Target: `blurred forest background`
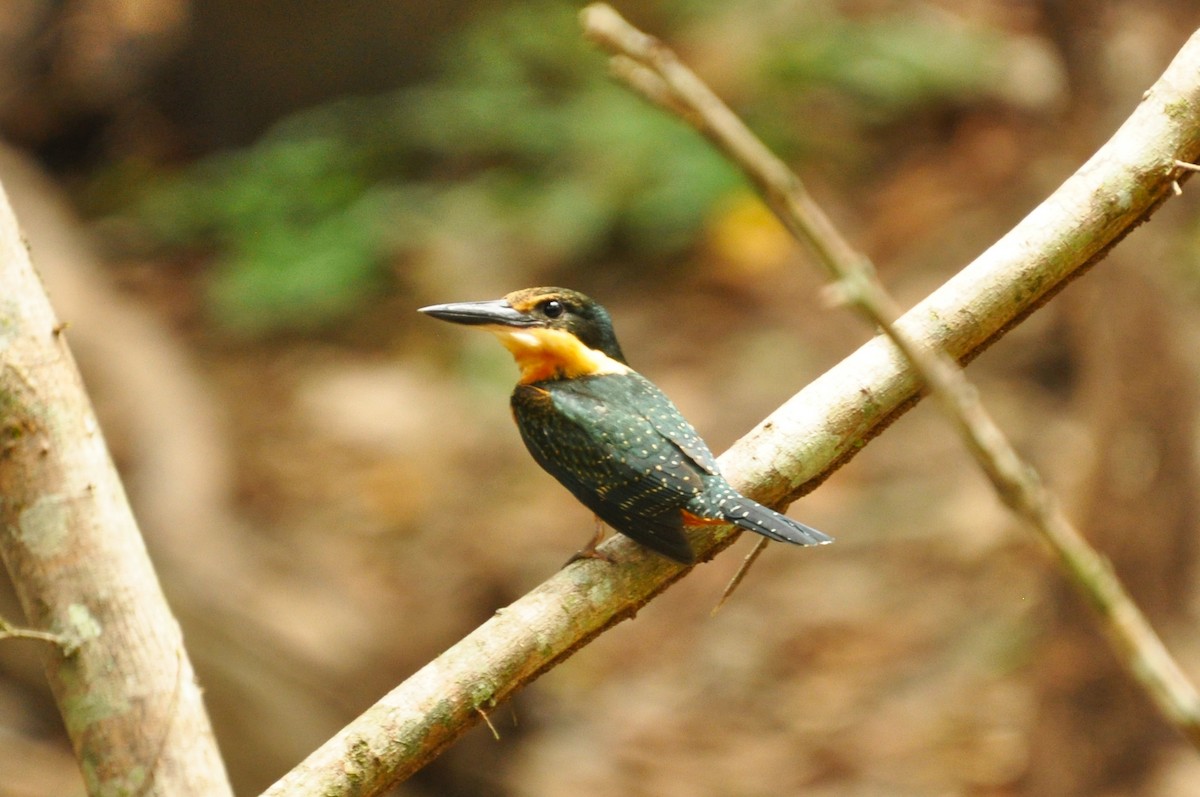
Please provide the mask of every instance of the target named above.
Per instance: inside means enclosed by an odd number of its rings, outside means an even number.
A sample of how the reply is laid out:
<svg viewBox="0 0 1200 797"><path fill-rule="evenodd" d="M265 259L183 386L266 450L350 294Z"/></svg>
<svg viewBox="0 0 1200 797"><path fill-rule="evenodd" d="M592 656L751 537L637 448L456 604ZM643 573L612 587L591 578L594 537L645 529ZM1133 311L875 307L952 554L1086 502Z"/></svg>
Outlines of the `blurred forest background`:
<svg viewBox="0 0 1200 797"><path fill-rule="evenodd" d="M529 460L507 414L514 366L494 341L418 317L415 307L549 283L581 289L608 305L633 365L665 388L718 452L870 335L852 316L821 304L818 275L738 178L696 135L607 80L604 59L581 41L573 3L372 0L2 0L0 14L0 174L87 378L166 589L183 626L238 793L256 794L393 685L556 569L591 534L591 516ZM919 406L791 511L839 540L824 550L770 548L728 607L708 615L752 540L704 567L493 714L501 740L479 728L395 794L530 797L546 795L1195 795L1200 762L1117 670L1091 619L1030 535L1012 522L933 409ZM801 174L905 303L918 301L1005 232L1109 137L1200 21L1192 0L741 0L652 0L617 8L670 43ZM1199 676L1196 421L1200 346L1200 214L1193 183L1095 269L970 367L989 405L1131 587L1173 650ZM53 797L83 793L32 641L0 643L0 796ZM21 618L5 585L0 614Z"/></svg>

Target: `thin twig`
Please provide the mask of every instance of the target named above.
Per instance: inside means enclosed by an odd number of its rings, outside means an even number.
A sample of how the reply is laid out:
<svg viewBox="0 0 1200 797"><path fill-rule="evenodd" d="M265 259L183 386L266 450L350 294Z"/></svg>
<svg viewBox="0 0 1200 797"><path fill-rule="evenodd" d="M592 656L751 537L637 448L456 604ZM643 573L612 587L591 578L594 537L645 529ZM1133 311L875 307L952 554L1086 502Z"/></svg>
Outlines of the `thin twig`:
<svg viewBox="0 0 1200 797"><path fill-rule="evenodd" d="M71 639L64 635L32 629L22 628L15 626L5 619L0 618L0 640L7 639L29 639L51 643L59 647L65 656L70 656L79 648L79 641Z"/></svg>
<svg viewBox="0 0 1200 797"><path fill-rule="evenodd" d="M489 714L480 707L477 706L475 710L480 716L490 731L496 741L500 741L501 737L497 729L491 720Z"/></svg>
<svg viewBox="0 0 1200 797"><path fill-rule="evenodd" d="M630 59L659 78L658 93L671 99L651 98L662 108L684 107L680 117L697 128L744 171L788 230L812 248L843 299L888 336L927 385L1004 502L1042 535L1086 600L1096 608L1118 657L1163 713L1196 747L1200 748L1200 697L1104 558L1094 550L1072 524L1033 468L1023 461L984 408L960 366L941 349L922 346L897 327L900 309L876 278L872 264L839 233L804 188L802 183L695 74L657 40L632 27L607 5L595 4L582 11L586 34L622 59ZM1193 164L1176 159L1174 165L1185 170L1198 170ZM630 85L639 92L649 82L644 79Z"/></svg>
<svg viewBox="0 0 1200 797"><path fill-rule="evenodd" d="M769 538L762 537L757 539L754 547L744 560L728 583L717 603L711 611L711 615L715 616L738 588L753 565L768 546L770 542Z"/></svg>

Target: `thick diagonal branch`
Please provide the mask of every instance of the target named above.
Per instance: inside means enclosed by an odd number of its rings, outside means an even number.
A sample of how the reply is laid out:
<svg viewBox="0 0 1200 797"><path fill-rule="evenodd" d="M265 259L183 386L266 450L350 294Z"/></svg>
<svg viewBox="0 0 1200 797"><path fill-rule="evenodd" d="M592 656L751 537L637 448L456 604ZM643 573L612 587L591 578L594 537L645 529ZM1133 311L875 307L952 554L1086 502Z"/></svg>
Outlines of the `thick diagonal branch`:
<svg viewBox="0 0 1200 797"><path fill-rule="evenodd" d="M1195 745L1200 748L1200 697L1111 568L1078 531L1032 467L1022 459L984 407L959 365L939 347L925 345L899 326L900 309L878 281L871 263L851 246L826 217L799 180L700 79L655 40L631 26L605 5L594 5L585 12L585 26L591 35L618 55L617 67L635 89L677 114L708 136L757 185L781 221L798 239L810 245L837 288L840 298L860 311L869 322L880 327L937 400L1004 503L1041 535L1086 601L1095 607L1119 659L1163 714ZM1191 169L1171 152L1163 152L1159 179L1149 184L1165 197L1177 192L1174 175ZM1165 118L1170 109L1150 92L1146 101ZM1135 185L1131 180L1107 188L1112 201L1124 198L1111 192Z"/></svg>
<svg viewBox="0 0 1200 797"><path fill-rule="evenodd" d="M411 775L480 719L480 712L506 699L613 624L628 617L686 572L618 538L608 544L622 566L585 565L565 569L508 607L390 692L271 788L267 795L372 795ZM941 346L959 361L969 360L1041 304L1152 213L1170 191L1175 159L1194 162L1200 153L1200 40L1191 40L1131 118L1097 155L1001 241L900 320L901 329L924 347ZM916 401L920 384L903 357L886 339L875 339L804 389L721 457L721 467L738 489L768 504L789 501L811 488ZM696 540L701 557L710 557L730 543L727 537Z"/></svg>

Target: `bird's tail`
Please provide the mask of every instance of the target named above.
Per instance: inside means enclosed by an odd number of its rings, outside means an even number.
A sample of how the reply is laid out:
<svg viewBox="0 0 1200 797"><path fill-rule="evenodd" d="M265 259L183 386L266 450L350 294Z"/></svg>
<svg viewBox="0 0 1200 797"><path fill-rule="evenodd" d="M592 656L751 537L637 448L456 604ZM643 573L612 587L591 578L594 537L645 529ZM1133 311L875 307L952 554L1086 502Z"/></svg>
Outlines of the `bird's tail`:
<svg viewBox="0 0 1200 797"><path fill-rule="evenodd" d="M832 542L833 538L820 531L798 522L769 508L740 495L721 501L720 509L727 521L743 529L760 534L773 540L805 546L825 544Z"/></svg>

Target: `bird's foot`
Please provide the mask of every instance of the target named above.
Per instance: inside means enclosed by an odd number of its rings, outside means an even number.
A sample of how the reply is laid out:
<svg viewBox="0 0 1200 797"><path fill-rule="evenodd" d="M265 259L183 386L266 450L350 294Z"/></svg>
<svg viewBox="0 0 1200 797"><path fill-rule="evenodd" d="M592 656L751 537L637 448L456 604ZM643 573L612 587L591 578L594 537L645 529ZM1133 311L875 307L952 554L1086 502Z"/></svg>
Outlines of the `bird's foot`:
<svg viewBox="0 0 1200 797"><path fill-rule="evenodd" d="M564 563L563 568L581 560L590 559L596 559L615 564L616 560L609 554L598 551L597 547L605 538L605 528L597 515L595 521L595 533L585 546L575 553Z"/></svg>
<svg viewBox="0 0 1200 797"><path fill-rule="evenodd" d="M564 563L563 568L564 568L578 561L591 559L604 561L614 565L616 561L610 554L598 551L594 547L588 546L578 551L574 554Z"/></svg>

